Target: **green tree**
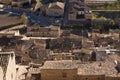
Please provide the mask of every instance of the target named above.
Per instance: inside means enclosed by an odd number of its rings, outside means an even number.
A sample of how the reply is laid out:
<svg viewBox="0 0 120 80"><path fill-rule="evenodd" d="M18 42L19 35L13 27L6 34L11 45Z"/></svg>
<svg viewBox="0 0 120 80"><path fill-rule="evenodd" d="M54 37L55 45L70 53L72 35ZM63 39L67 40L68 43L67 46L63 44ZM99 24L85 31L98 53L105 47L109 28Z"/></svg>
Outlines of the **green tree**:
<svg viewBox="0 0 120 80"><path fill-rule="evenodd" d="M26 15L26 13L23 13L21 16L21 20L23 24L27 24L28 23L28 19Z"/></svg>
<svg viewBox="0 0 120 80"><path fill-rule="evenodd" d="M106 3L105 2L104 6L106 9L109 4L107 3Z"/></svg>
<svg viewBox="0 0 120 80"><path fill-rule="evenodd" d="M113 20L111 20L109 24L112 29L115 24L115 21Z"/></svg>

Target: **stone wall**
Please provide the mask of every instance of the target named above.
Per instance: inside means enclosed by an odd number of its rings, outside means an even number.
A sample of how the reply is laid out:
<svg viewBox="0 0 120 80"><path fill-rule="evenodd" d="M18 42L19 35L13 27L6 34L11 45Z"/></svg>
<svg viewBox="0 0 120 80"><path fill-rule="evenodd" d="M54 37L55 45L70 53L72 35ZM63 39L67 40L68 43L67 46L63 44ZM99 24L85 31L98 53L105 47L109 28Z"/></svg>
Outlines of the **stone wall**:
<svg viewBox="0 0 120 80"><path fill-rule="evenodd" d="M117 77L115 77L102 75L78 75L77 80L120 80L120 77L115 76Z"/></svg>
<svg viewBox="0 0 120 80"><path fill-rule="evenodd" d="M0 2L11 2L11 0L0 0Z"/></svg>
<svg viewBox="0 0 120 80"><path fill-rule="evenodd" d="M62 70L53 69L55 70L51 69L45 69L43 70L42 68L41 73L41 80L120 80L120 77L115 76L117 77L114 77L110 76L112 77L108 76L110 77L103 75L79 75L77 74L77 70L75 69L71 70L73 69L69 70L71 69L64 70L60 69Z"/></svg>
<svg viewBox="0 0 120 80"><path fill-rule="evenodd" d="M106 77L105 80L120 80L120 77Z"/></svg>
<svg viewBox="0 0 120 80"><path fill-rule="evenodd" d="M37 26L32 27L34 26L30 27L29 28L28 26L26 35L29 37L58 37L60 35L59 32L59 27L57 27L55 26L56 27L52 26L54 27L49 28L45 28Z"/></svg>
<svg viewBox="0 0 120 80"><path fill-rule="evenodd" d="M49 70L51 69L43 69L45 70L41 70L41 80L77 80L77 69L65 69L61 70L63 69L59 70L57 69L51 70L53 69Z"/></svg>
<svg viewBox="0 0 120 80"><path fill-rule="evenodd" d="M105 76L103 75L78 75L78 80L105 80Z"/></svg>

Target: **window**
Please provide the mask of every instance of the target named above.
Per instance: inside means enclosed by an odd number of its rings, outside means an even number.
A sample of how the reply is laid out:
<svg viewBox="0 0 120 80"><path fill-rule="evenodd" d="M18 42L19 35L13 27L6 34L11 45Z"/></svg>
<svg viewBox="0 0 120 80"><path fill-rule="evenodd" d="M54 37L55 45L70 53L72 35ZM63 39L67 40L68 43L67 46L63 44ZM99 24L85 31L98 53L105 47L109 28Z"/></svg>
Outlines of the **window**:
<svg viewBox="0 0 120 80"><path fill-rule="evenodd" d="M65 72L62 73L63 78L66 78L67 77L67 73Z"/></svg>
<svg viewBox="0 0 120 80"><path fill-rule="evenodd" d="M14 55L12 52L11 57L13 60Z"/></svg>
<svg viewBox="0 0 120 80"><path fill-rule="evenodd" d="M100 78L97 78L97 80L100 80Z"/></svg>
<svg viewBox="0 0 120 80"><path fill-rule="evenodd" d="M85 78L85 80L88 80L88 78Z"/></svg>

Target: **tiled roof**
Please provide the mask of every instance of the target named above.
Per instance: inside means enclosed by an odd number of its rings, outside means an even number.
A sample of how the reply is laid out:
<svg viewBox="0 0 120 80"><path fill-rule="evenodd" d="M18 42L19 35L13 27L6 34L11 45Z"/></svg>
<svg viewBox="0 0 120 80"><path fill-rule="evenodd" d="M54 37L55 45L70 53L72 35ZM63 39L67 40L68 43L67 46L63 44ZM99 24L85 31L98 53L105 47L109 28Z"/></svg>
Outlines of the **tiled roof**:
<svg viewBox="0 0 120 80"><path fill-rule="evenodd" d="M53 2L55 3L50 3L48 7L50 7L48 8L52 7L56 5L63 9L64 9L64 3L60 2Z"/></svg>
<svg viewBox="0 0 120 80"><path fill-rule="evenodd" d="M81 75L102 75L116 77L116 76L120 76L120 74L117 74L117 70L115 69L116 65L115 65L113 57L115 57L115 55L113 55L109 56L109 58L105 61L99 61L90 63L80 64L77 66L79 67L78 70L78 74Z"/></svg>
<svg viewBox="0 0 120 80"><path fill-rule="evenodd" d="M18 17L7 14L2 14L2 12L0 12L0 27L11 25L17 24L22 22L21 21Z"/></svg>
<svg viewBox="0 0 120 80"><path fill-rule="evenodd" d="M75 63L71 60L61 60L59 61L46 61L43 67L41 68L44 69L77 69L77 67Z"/></svg>

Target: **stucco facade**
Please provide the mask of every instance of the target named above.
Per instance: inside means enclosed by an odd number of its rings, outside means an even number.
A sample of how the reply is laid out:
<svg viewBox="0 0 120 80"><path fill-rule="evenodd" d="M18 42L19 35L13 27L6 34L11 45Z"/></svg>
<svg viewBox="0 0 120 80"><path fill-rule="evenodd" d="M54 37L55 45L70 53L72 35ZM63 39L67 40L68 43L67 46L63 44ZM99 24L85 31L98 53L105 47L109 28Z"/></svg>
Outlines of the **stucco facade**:
<svg viewBox="0 0 120 80"><path fill-rule="evenodd" d="M0 68L0 80L3 80L3 71L1 67Z"/></svg>
<svg viewBox="0 0 120 80"><path fill-rule="evenodd" d="M16 80L16 66L15 61L15 57L14 53L13 56L11 56L10 55L9 60L7 68L6 76L6 80Z"/></svg>

